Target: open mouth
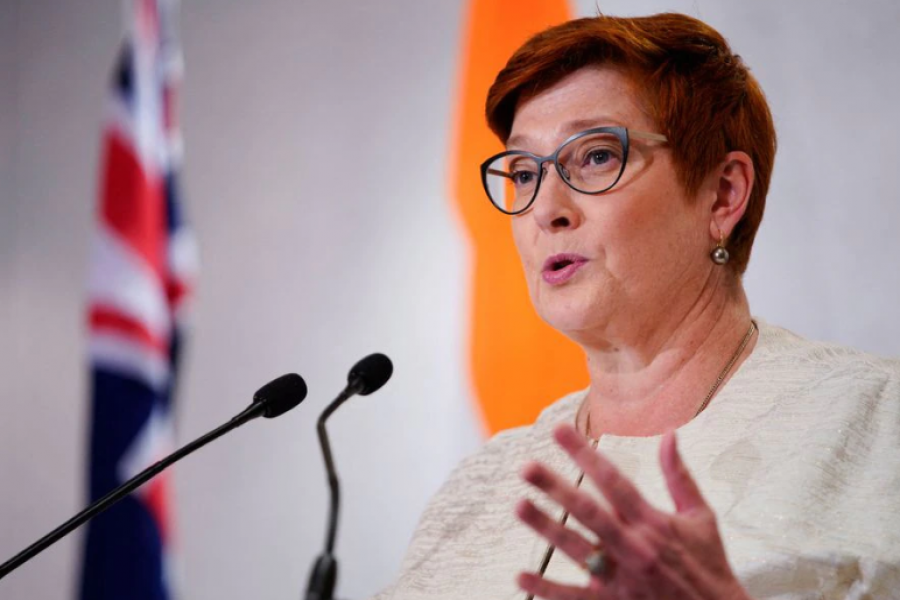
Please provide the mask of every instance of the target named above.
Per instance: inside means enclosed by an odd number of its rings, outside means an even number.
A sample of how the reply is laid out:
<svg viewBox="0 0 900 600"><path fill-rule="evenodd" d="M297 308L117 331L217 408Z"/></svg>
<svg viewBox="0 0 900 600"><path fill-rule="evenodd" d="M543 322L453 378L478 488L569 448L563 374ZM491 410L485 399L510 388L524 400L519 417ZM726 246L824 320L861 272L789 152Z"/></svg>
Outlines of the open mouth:
<svg viewBox="0 0 900 600"><path fill-rule="evenodd" d="M566 258L553 262L550 266L550 271L557 271L561 270L575 262L570 259Z"/></svg>
<svg viewBox="0 0 900 600"><path fill-rule="evenodd" d="M574 254L560 254L549 257L543 265L543 272L559 272L575 264L579 264L585 262L586 258L582 256Z"/></svg>
<svg viewBox="0 0 900 600"><path fill-rule="evenodd" d="M573 277L583 264L587 262L586 258L580 255L574 254L559 254L550 257L544 262L542 274L544 281L552 285L556 285L564 283Z"/></svg>

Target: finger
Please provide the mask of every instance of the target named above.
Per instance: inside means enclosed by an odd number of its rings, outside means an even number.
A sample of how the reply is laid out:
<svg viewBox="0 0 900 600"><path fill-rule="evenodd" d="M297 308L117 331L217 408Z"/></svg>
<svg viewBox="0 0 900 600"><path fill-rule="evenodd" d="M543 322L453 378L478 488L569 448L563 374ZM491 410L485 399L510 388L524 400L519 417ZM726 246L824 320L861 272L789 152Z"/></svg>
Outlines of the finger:
<svg viewBox="0 0 900 600"><path fill-rule="evenodd" d="M621 547L623 543L623 531L616 518L600 506L596 500L584 492L578 489L556 473L540 463L531 463L524 468L522 478L539 489L585 526L597 534L607 545Z"/></svg>
<svg viewBox="0 0 900 600"><path fill-rule="evenodd" d="M593 578L589 587L566 585L547 580L535 573L523 573L518 576L518 584L522 590L537 597L553 600L604 600L611 598L602 583Z"/></svg>
<svg viewBox="0 0 900 600"><path fill-rule="evenodd" d="M580 534L551 518L528 500L523 500L517 505L516 512L520 520L546 539L551 544L564 553L577 563L583 563L590 553L594 551L594 546Z"/></svg>
<svg viewBox="0 0 900 600"><path fill-rule="evenodd" d="M676 436L674 432L669 432L662 439L660 449L660 462L666 481L668 489L678 512L683 512L692 510L708 508L699 488L684 463L677 448Z"/></svg>
<svg viewBox="0 0 900 600"><path fill-rule="evenodd" d="M562 425L555 430L554 435L560 445L594 483L607 499L619 515L627 522L647 520L656 514L656 510L649 505L634 485L601 453L594 449L578 431L570 425Z"/></svg>

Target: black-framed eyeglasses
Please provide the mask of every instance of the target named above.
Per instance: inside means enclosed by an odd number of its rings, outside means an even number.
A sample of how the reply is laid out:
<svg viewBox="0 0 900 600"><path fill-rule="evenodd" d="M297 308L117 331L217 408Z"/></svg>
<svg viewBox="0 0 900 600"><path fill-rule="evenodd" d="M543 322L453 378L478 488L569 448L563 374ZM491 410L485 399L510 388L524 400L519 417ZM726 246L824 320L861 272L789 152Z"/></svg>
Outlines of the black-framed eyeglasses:
<svg viewBox="0 0 900 600"><path fill-rule="evenodd" d="M668 141L664 135L630 130L617 126L592 128L573 135L563 142L553 154L542 157L526 151L514 150L502 152L486 160L481 166L481 175L484 188L493 205L505 214L516 215L528 210L534 202L545 174L545 163L553 163L559 176L570 188L584 194L595 195L608 191L616 185L624 172L628 157L630 137L660 142Z"/></svg>

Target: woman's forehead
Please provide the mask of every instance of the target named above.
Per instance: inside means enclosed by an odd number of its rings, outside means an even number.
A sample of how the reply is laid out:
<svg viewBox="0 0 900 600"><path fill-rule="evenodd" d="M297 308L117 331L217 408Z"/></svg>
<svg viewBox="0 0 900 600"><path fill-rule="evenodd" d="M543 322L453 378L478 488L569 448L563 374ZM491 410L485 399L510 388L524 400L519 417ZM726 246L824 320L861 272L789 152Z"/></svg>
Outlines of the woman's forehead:
<svg viewBox="0 0 900 600"><path fill-rule="evenodd" d="M575 133L593 127L608 125L616 125L639 129L653 128L641 107L638 90L631 80L618 69L606 67L586 67L567 76L552 86L532 96L522 100L516 108L510 136L506 144L509 149L543 143L558 143Z"/></svg>

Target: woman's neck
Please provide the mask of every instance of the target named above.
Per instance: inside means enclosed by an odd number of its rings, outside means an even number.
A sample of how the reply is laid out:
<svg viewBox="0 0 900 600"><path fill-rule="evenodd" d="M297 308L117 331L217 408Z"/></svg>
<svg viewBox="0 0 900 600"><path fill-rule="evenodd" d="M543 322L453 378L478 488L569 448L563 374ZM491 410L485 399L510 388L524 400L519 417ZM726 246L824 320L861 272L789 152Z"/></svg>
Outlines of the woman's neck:
<svg viewBox="0 0 900 600"><path fill-rule="evenodd" d="M657 435L685 424L693 418L748 334L751 321L747 300L739 280L727 286L722 278L705 288L698 296L680 305L676 301L670 302L656 318L646 320L655 323L653 327L640 326L605 337L590 345L583 345L587 354L591 385L590 391L578 416L580 429L585 430L589 410L592 437L605 433L628 436L644 436ZM750 353L755 342L754 336L724 374L722 386Z"/></svg>

